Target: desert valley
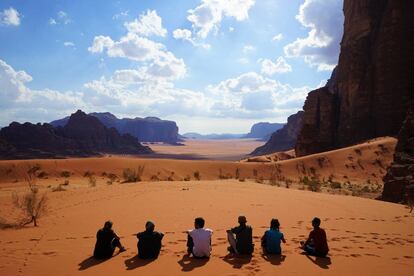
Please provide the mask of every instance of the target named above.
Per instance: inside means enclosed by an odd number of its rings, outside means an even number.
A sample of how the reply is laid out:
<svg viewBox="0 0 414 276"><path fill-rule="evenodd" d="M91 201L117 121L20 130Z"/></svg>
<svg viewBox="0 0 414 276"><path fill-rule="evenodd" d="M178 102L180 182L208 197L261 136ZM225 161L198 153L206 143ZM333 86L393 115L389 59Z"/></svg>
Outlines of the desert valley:
<svg viewBox="0 0 414 276"><path fill-rule="evenodd" d="M302 109L288 115L285 123L256 122L247 133L200 134L195 132L181 133L179 122L152 117L116 116L109 112L83 112L80 106L68 114L40 123L27 123L10 122L0 130L0 275L258 275L412 275L414 271L414 62L412 51L414 44L414 1L343 0L344 28L338 61L327 83L307 93ZM207 228L213 229L210 258L192 258L187 251L187 230L192 229L195 217L204 217ZM253 229L254 252L250 255L228 253L227 230L235 226L240 215L244 215ZM92 256L98 231L110 219L113 223L113 228L127 251L117 252L109 259L97 259ZM155 259L138 258L136 234L144 230L146 221L154 222L156 230L164 233L160 255ZM313 217L319 217L326 232L330 252L325 256L313 256L303 253L300 242L308 239ZM261 240L272 218L278 218L286 243L282 243L281 254L265 254L261 247ZM116 44L107 40L102 47L111 47ZM186 38L195 47L200 42Z"/></svg>

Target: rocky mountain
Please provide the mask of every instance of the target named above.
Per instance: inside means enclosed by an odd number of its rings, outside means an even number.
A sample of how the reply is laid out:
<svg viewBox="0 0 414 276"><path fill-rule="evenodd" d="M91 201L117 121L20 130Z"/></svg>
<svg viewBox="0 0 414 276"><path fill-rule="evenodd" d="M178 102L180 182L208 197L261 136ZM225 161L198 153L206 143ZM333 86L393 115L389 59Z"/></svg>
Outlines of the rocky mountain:
<svg viewBox="0 0 414 276"><path fill-rule="evenodd" d="M124 118L120 119L108 112L102 113L88 113L97 118L108 128L114 127L122 134L129 134L135 137L142 142L161 142L175 144L181 140L178 134L178 128L175 122L173 121L162 120L156 117L137 118ZM63 126L67 124L69 117L67 117L62 119L50 122L54 126Z"/></svg>
<svg viewBox="0 0 414 276"><path fill-rule="evenodd" d="M302 120L304 112L300 111L295 114L288 117L287 124L280 129L273 133L267 143L264 145L255 149L250 155L254 155L255 156L260 155L264 155L277 152L279 151L283 151L291 149L295 147L297 136L302 126Z"/></svg>
<svg viewBox="0 0 414 276"><path fill-rule="evenodd" d="M383 200L394 202L405 202L414 200L414 104L412 104L408 112L406 118L398 136L398 141L394 155L394 160L390 167L388 168L387 173L384 178L384 189L382 195Z"/></svg>
<svg viewBox="0 0 414 276"><path fill-rule="evenodd" d="M271 135L275 132L280 129L285 125L280 123L259 122L259 123L254 124L251 128L250 132L243 137L244 138L254 138L259 139L264 141L268 141Z"/></svg>
<svg viewBox="0 0 414 276"><path fill-rule="evenodd" d="M396 135L400 129L406 114L408 102L414 97L414 15L414 1L372 0L344 0L344 33L341 44L341 50L337 67L329 82L326 86L309 93L304 106L303 126L299 134L295 148L297 156L301 156L346 146L379 136Z"/></svg>
<svg viewBox="0 0 414 276"><path fill-rule="evenodd" d="M116 129L112 128L108 129L96 118L79 110L70 116L67 123L64 127L54 127L49 124L36 124L26 123L22 124L14 122L0 130L0 159L7 159L53 158L59 158L69 156L90 156L99 155L103 153L122 154L143 154L152 152L150 148L142 146L135 137L127 134L121 135Z"/></svg>

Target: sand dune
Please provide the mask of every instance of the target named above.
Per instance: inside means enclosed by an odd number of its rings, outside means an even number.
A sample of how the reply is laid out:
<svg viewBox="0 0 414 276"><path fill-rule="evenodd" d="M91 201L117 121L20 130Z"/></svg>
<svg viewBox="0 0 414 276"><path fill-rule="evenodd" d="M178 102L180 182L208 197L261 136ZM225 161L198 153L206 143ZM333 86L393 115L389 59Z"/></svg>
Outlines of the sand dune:
<svg viewBox="0 0 414 276"><path fill-rule="evenodd" d="M40 221L40 226L1 230L0 275L74 275L80 273L87 275L107 274L112 275L129 274L133 271L146 275L179 275L185 272L200 275L314 275L318 274L339 275L355 274L360 275L411 275L414 268L414 218L404 206L357 197L338 195L343 194L371 197L377 196L382 188L381 178L391 160L396 141L392 138L381 138L348 148L277 162L240 162L203 160L146 159L122 156L95 158L51 160L18 160L0 161L0 218L11 221L18 216L12 205L11 196L13 192L21 193L27 188L24 179L28 170L34 170L40 191L49 193L48 212ZM208 226L214 230L212 258L208 261L192 260L185 256L185 230L191 228L195 216L204 216ZM254 228L255 252L251 259L230 257L226 252L226 229L236 224L236 217L243 213ZM107 261L98 263L91 258L96 232L106 219L113 219L115 228L128 250ZM157 229L166 233L161 256L156 261L141 261L136 258L136 239L133 234L142 230L147 219L155 220ZM320 216L328 235L331 251L328 259L309 258L301 254L297 244L309 233L312 216ZM288 242L283 248L283 256L268 259L261 254L259 240L273 216L279 219ZM126 168L135 169L143 167L142 182L124 183L123 173ZM309 189L299 179L304 177L320 179L322 194L297 189ZM65 182L64 191L56 192L51 191ZM341 189L331 187L332 183L340 182ZM366 186L373 189L365 192L360 188ZM276 170L277 178L270 181ZM208 147L200 147L207 153Z"/></svg>
<svg viewBox="0 0 414 276"><path fill-rule="evenodd" d="M143 275L178 275L185 271L200 275L269 275L277 273L281 275L348 275L352 274L363 275L411 275L414 268L414 219L403 206L361 198L322 194L268 186L250 182L241 183L234 180L213 181L167 182L112 185L90 188L72 188L65 192L49 193L49 214L41 220L38 228L29 227L18 230L5 230L1 231L0 275L74 275L78 273L85 275L127 275L133 272ZM225 229L235 224L236 217L241 213L245 214L253 227L256 249L252 259L232 258L226 254ZM208 262L185 258L185 235L183 231L191 227L195 216L204 216L208 227L214 228L213 255ZM102 263L98 263L90 259L95 240L96 230L109 218L114 221L114 226L128 250ZM141 230L147 219L155 220L157 229L165 232L164 246L159 259L151 262L136 260L136 239L133 234ZM305 238L310 228L309 222L316 214L322 218L322 225L327 231L330 248L329 259L313 259L300 254L297 243ZM273 216L279 219L288 242L283 247L283 257L267 259L260 254L259 239ZM2 188L1 193L1 215L8 214L10 192Z"/></svg>

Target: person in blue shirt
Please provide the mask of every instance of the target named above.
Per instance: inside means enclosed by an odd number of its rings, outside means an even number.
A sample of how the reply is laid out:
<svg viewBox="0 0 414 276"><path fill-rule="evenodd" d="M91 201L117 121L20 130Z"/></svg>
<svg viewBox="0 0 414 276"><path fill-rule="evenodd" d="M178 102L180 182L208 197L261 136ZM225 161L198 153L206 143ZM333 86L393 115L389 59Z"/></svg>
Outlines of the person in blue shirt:
<svg viewBox="0 0 414 276"><path fill-rule="evenodd" d="M278 220L278 219L273 218L271 221L270 225L270 229L265 231L264 235L261 239L261 243L265 254L281 254L281 245L280 247L281 241L286 244L286 241L283 234L279 230L280 224Z"/></svg>

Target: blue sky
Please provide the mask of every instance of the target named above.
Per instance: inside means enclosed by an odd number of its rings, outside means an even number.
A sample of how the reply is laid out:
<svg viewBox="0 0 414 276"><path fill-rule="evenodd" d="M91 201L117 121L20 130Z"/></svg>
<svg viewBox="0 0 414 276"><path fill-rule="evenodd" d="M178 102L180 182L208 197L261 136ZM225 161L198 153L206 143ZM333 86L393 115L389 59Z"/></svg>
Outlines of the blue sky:
<svg viewBox="0 0 414 276"><path fill-rule="evenodd" d="M285 122L287 117L302 108L307 92L325 83L337 61L343 25L342 0L246 0L106 1L63 0L11 1L1 0L0 6L0 125L4 126L13 121L45 122L68 115L80 108L86 112L109 111L120 117L137 117L156 116L177 121L181 133L192 131L203 133L234 133L247 132L252 124L260 121Z"/></svg>

